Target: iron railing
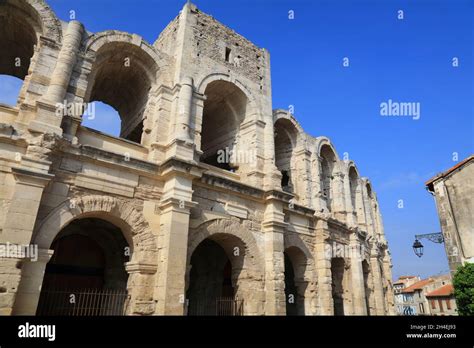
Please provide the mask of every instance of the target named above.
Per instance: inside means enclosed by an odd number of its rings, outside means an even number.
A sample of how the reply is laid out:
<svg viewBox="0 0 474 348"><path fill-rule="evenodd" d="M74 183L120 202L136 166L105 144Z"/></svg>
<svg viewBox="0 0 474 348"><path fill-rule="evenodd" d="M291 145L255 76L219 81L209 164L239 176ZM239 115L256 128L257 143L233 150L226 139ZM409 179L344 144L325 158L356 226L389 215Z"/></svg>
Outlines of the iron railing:
<svg viewBox="0 0 474 348"><path fill-rule="evenodd" d="M56 315L59 316L102 316L125 315L130 297L126 290L106 289L82 289L78 290L42 290L38 306L37 315L48 316Z"/></svg>
<svg viewBox="0 0 474 348"><path fill-rule="evenodd" d="M232 297L219 297L214 300L190 300L188 304L188 310L187 314L191 316L239 316L243 315L243 300Z"/></svg>

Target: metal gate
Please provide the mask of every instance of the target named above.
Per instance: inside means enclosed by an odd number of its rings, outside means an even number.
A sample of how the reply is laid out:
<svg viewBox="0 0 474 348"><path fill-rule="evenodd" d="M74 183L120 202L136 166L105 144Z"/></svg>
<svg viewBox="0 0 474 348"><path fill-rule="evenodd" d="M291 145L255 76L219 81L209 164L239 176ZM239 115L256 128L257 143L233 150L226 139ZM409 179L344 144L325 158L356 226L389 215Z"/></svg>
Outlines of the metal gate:
<svg viewBox="0 0 474 348"><path fill-rule="evenodd" d="M243 300L238 299L233 297L219 297L214 300L190 300L188 304L188 308L187 314L190 316L239 316L243 315Z"/></svg>
<svg viewBox="0 0 474 348"><path fill-rule="evenodd" d="M45 290L41 292L40 298L37 311L37 315L48 316L56 315L61 316L102 316L125 315L130 297L126 290L104 289L81 289L79 290L62 290L58 291L50 290Z"/></svg>

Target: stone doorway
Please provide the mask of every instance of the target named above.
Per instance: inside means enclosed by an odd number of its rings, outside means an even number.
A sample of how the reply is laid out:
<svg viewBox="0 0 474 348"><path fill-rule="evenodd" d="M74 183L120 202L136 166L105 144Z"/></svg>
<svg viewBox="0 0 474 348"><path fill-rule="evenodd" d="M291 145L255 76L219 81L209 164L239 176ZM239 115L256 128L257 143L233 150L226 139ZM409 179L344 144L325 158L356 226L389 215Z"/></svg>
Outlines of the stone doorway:
<svg viewBox="0 0 474 348"><path fill-rule="evenodd" d="M73 221L60 232L51 245L54 253L46 268L36 315L118 315L125 314L125 304L128 298L126 289L128 277L124 264L129 258L129 247L120 229L114 225L104 220L93 218L86 218Z"/></svg>
<svg viewBox="0 0 474 348"><path fill-rule="evenodd" d="M241 315L243 310L243 301L236 298L233 277L233 269L232 264L223 248L216 242L206 238L194 251L191 258L191 268L189 282L189 287L187 291L188 308L187 315Z"/></svg>
<svg viewBox="0 0 474 348"><path fill-rule="evenodd" d="M331 262L332 286L332 292L334 307L334 316L341 316L345 315L344 300L344 270L345 266L344 263L344 259L340 258L333 258Z"/></svg>

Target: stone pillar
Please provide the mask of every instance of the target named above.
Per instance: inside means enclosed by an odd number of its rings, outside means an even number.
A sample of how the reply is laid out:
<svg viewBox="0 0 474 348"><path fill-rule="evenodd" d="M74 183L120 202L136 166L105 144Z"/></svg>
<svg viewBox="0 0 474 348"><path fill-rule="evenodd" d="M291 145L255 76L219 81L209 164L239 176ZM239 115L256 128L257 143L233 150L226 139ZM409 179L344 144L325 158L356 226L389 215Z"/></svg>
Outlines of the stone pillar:
<svg viewBox="0 0 474 348"><path fill-rule="evenodd" d="M176 130L175 128L177 138L186 142L192 142L191 133L191 124L193 97L193 80L189 77L183 78L179 92L178 108L176 118Z"/></svg>
<svg viewBox="0 0 474 348"><path fill-rule="evenodd" d="M293 174L293 183L297 188L296 194L298 195L299 199L299 204L306 205L304 206L312 207L311 192L310 169L310 153L303 145L294 150L295 158L295 172L291 174Z"/></svg>
<svg viewBox="0 0 474 348"><path fill-rule="evenodd" d="M190 202L173 198L164 201L160 206L161 211L160 220L160 225L161 243L159 252L160 256L159 265L160 272L157 289L158 306L157 304L156 314L163 315L182 315L185 313L186 293L186 288L185 284L187 260L189 224L190 206Z"/></svg>
<svg viewBox="0 0 474 348"><path fill-rule="evenodd" d="M84 30L82 24L77 21L71 21L68 25L58 57L53 71L51 75L50 84L46 92L37 104L37 115L30 125L30 129L41 132L52 131L58 134L62 134L61 126L62 118L62 113L59 117L57 104L64 101L71 76L73 70L75 65L78 51L81 43Z"/></svg>
<svg viewBox="0 0 474 348"><path fill-rule="evenodd" d="M373 290L376 314L377 315L385 315L385 300L382 280L379 262L378 259L378 254L372 253L370 260L371 266L371 273L373 278L373 282L374 288Z"/></svg>
<svg viewBox="0 0 474 348"><path fill-rule="evenodd" d="M153 289L155 278L154 276L157 270L157 265L155 264L132 261L125 264L125 269L129 274L129 278L127 284L127 289L130 299L126 314L139 315L150 315L154 313L156 309L153 297Z"/></svg>
<svg viewBox="0 0 474 348"><path fill-rule="evenodd" d="M286 315L286 301L284 289L285 285L284 266L284 233L286 225L283 221L284 217L282 203L275 200L268 201L265 213L265 220L262 225L264 233L264 247L265 269L265 315Z"/></svg>
<svg viewBox="0 0 474 348"><path fill-rule="evenodd" d="M350 237L350 246L352 254L351 257L351 275L352 285L351 283L353 302L353 314L358 315L367 315L365 287L363 271L362 266L362 261L361 248L360 243L358 239L357 233L353 233Z"/></svg>
<svg viewBox="0 0 474 348"><path fill-rule="evenodd" d="M359 228L363 231L368 232L367 227L367 219L364 202L364 196L363 192L364 192L363 188L363 183L361 179L359 177L357 185L355 201L356 201L356 205L355 209L356 209L357 224Z"/></svg>
<svg viewBox="0 0 474 348"><path fill-rule="evenodd" d="M37 308L41 291L46 266L53 254L54 250L44 249L39 249L38 251L37 260L25 259L22 264L21 271L21 278L16 297L15 303L12 315L35 315Z"/></svg>
<svg viewBox="0 0 474 348"><path fill-rule="evenodd" d="M330 236L326 220L318 219L316 223L316 233L315 254L317 274L318 281L319 315L334 315L334 304L332 296L332 285L331 262L331 251Z"/></svg>
<svg viewBox="0 0 474 348"><path fill-rule="evenodd" d="M386 312L387 315L395 315L395 310L394 295L392 281L392 265L391 258L387 251L385 251L385 255L383 259L383 264L384 274L386 278L385 281L387 285L387 290L385 294Z"/></svg>
<svg viewBox="0 0 474 348"><path fill-rule="evenodd" d="M375 238L374 220L373 217L372 204L371 199L368 195L367 188L366 189L366 184L363 180L362 191L362 193L364 205L365 212L366 222L367 231L368 235Z"/></svg>
<svg viewBox="0 0 474 348"><path fill-rule="evenodd" d="M334 217L338 220L344 222L346 221L345 192L344 194L344 181L345 175L340 171L336 171L333 175L334 179L332 181L332 192L333 208L332 212Z"/></svg>
<svg viewBox="0 0 474 348"><path fill-rule="evenodd" d="M69 22L66 32L63 39L63 43L57 59L56 65L51 76L50 84L45 95L43 97L45 101L49 101L53 103L58 103L63 102L74 66L76 62L76 55L82 40L82 35L84 30L82 24L79 22L74 20Z"/></svg>
<svg viewBox="0 0 474 348"><path fill-rule="evenodd" d="M356 210L354 205L353 207L350 179L348 173L345 174L343 183L344 187L344 198L346 210L346 222L349 227L355 227L356 225Z"/></svg>
<svg viewBox="0 0 474 348"><path fill-rule="evenodd" d="M29 245L31 241L41 199L44 188L53 176L51 175L24 169L12 168L16 180L15 189L4 224L3 230L0 243L10 243L25 246ZM0 272L0 287L5 288L5 292L0 292L0 313L5 314L11 314L23 271L19 267L24 259L20 258L12 258L10 259L2 259L1 264L2 272Z"/></svg>

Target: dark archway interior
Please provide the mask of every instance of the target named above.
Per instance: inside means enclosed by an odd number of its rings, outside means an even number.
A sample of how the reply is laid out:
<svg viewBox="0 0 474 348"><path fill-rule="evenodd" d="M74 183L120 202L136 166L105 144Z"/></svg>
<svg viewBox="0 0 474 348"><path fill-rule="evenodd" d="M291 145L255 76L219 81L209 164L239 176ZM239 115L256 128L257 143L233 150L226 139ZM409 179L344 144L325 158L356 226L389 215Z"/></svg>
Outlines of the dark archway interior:
<svg viewBox="0 0 474 348"><path fill-rule="evenodd" d="M0 19L2 24L0 27L0 45L1 49L0 58L0 74L9 75L24 79L28 72L31 58L34 52L34 47L37 43L37 38L35 30L30 23L35 23L36 21L30 13L31 11L26 4L22 5L19 1L15 6L8 4L0 6Z"/></svg>
<svg viewBox="0 0 474 348"><path fill-rule="evenodd" d="M294 316L298 314L298 307L297 309L298 301L298 297L297 288L295 282L295 274L293 266L291 261L289 257L285 251L284 255L285 269L285 288L286 310L286 314L289 316Z"/></svg>
<svg viewBox="0 0 474 348"><path fill-rule="evenodd" d="M307 265L307 260L305 254L298 248L293 246L286 249L284 253L285 279L286 312L288 316L301 315L305 315L305 294L307 283L305 279L305 273Z"/></svg>
<svg viewBox="0 0 474 348"><path fill-rule="evenodd" d="M371 294L371 288L369 283L370 269L368 262L364 259L362 262L362 267L364 280L365 298L366 307L367 311L367 315L370 315L370 301L369 301Z"/></svg>
<svg viewBox="0 0 474 348"><path fill-rule="evenodd" d="M356 171L354 167L350 167L349 172L350 189L352 206L355 211L357 211L356 197L358 186L358 176Z"/></svg>
<svg viewBox="0 0 474 348"><path fill-rule="evenodd" d="M294 192L294 186L292 174L292 161L294 153L294 149L296 138L293 124L288 119L278 119L274 125L275 139L274 137L275 145L275 164L282 175L281 184L283 190L292 193Z"/></svg>
<svg viewBox="0 0 474 348"><path fill-rule="evenodd" d="M320 155L322 160L321 163L321 183L322 195L325 199L327 203L327 207L330 212L331 210L332 198L332 190L333 170L336 159L333 151L329 145L322 145Z"/></svg>
<svg viewBox="0 0 474 348"><path fill-rule="evenodd" d="M0 102L9 105L15 105L19 100L20 91L23 84L20 80L24 80L28 73L30 67L31 59L34 55L35 45L37 45L37 31L40 31L39 23L32 10L28 5L21 2L11 3L3 3L0 7L0 78ZM14 78L20 79L17 82Z"/></svg>
<svg viewBox="0 0 474 348"><path fill-rule="evenodd" d="M223 162L219 156L219 151L233 151L237 136L242 122L244 121L247 109L247 97L237 86L232 83L221 80L210 82L205 91L206 98L204 105L202 121L201 142L201 149L204 153L200 156L202 162L227 170L238 168L238 163L230 163L226 157Z"/></svg>
<svg viewBox="0 0 474 348"><path fill-rule="evenodd" d="M217 313L221 310L220 303L221 299L226 298L232 299L234 296L234 289L232 281L232 265L223 248L217 243L209 239L205 239L196 249L191 258L191 270L189 283L189 287L187 291L187 298L189 302L188 309L188 315L209 315L226 314L224 313Z"/></svg>
<svg viewBox="0 0 474 348"><path fill-rule="evenodd" d="M127 43L110 43L101 48L97 53L97 58L93 66L90 79L91 88L88 102L99 101L109 105L117 111L121 120L121 126L120 137L137 143L141 143L144 113L152 83L152 79L147 70L155 65L151 58L139 51L139 48Z"/></svg>
<svg viewBox="0 0 474 348"><path fill-rule="evenodd" d="M344 288L343 284L344 274L344 260L341 258L333 258L331 262L332 286L332 293L334 305L334 315L339 316L344 315Z"/></svg>
<svg viewBox="0 0 474 348"><path fill-rule="evenodd" d="M46 267L38 308L38 314L43 315L59 314L66 315L71 315L71 305L65 313L59 312L66 307L68 298L72 294L79 295L87 292L96 293L105 289L126 292L128 276L124 266L130 255L127 243L120 229L114 225L104 220L92 218L86 218L73 221L58 234L50 247L55 252Z"/></svg>

